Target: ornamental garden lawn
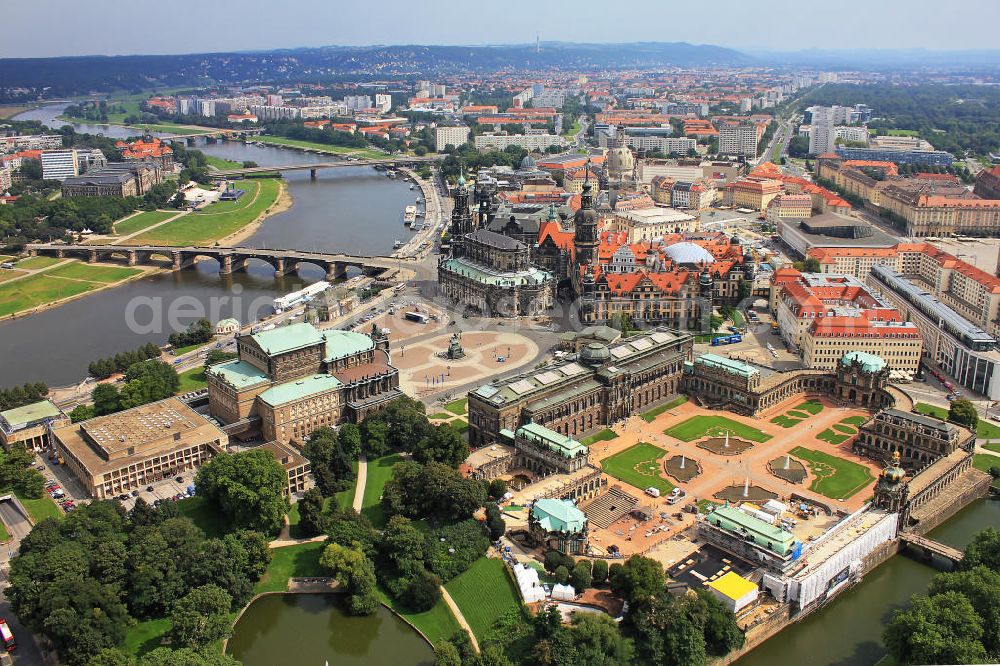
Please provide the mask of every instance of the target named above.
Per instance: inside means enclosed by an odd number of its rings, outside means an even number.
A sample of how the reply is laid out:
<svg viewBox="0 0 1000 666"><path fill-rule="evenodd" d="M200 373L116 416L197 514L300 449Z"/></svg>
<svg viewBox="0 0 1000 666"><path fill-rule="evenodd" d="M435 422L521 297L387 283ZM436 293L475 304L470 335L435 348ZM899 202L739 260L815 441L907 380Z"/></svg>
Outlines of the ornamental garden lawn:
<svg viewBox="0 0 1000 666"><path fill-rule="evenodd" d="M760 443L770 440L772 436L748 425L743 424L723 416L713 415L699 415L690 418L664 431L667 435L686 442L690 442L703 437L722 437L728 432L732 436Z"/></svg>
<svg viewBox="0 0 1000 666"><path fill-rule="evenodd" d="M663 494L669 493L675 486L660 475L661 467L660 460L666 455L666 451L649 443L641 442L616 454L602 460L601 465L604 472L630 485L642 490L651 487L655 487Z"/></svg>
<svg viewBox="0 0 1000 666"><path fill-rule="evenodd" d="M867 467L829 454L824 452L800 447L790 450L790 454L806 462L815 478L810 485L810 489L832 499L847 499L864 488L875 479Z"/></svg>

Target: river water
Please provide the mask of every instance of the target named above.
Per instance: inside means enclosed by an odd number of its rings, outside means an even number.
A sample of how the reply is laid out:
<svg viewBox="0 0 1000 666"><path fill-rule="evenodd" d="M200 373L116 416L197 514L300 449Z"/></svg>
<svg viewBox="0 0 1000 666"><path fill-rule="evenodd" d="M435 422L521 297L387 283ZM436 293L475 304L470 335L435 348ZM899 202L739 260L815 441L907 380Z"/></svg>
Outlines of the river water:
<svg viewBox="0 0 1000 666"><path fill-rule="evenodd" d="M193 269L155 275L72 301L64 305L0 323L0 387L41 380L55 387L83 380L89 361L150 342L163 344L169 334L203 315L214 321L232 316L244 323L269 313L272 298L324 277L319 268L304 264L297 274L275 280L272 267L263 262L251 262L247 271L220 278L216 261L202 261ZM395 239L405 240L411 234L402 224L402 208L414 202L419 191L411 191L406 181L386 178L382 173L366 166L319 170L317 180L311 180L308 171L289 172L285 177L293 203L292 208L269 218L253 235L239 244L253 247L290 248L365 255L390 254ZM330 157L273 147L261 147L235 142L210 144L199 142L198 148L208 154L239 162L251 159L264 167L330 161ZM63 124L55 119L62 106L48 106L21 114L18 119L38 119L54 127ZM132 133L118 126L78 126L78 131L103 131L111 137Z"/></svg>
<svg viewBox="0 0 1000 666"><path fill-rule="evenodd" d="M736 666L772 666L776 664L806 664L818 666L872 666L884 655L881 634L893 610L905 606L913 594L926 593L928 583L937 570L906 555L896 555L874 570L858 585L837 597L832 603L800 622L792 625L736 662ZM1000 501L984 499L973 503L944 524L930 532L929 536L944 543L963 549L976 532L988 526L1000 526Z"/></svg>
<svg viewBox="0 0 1000 666"><path fill-rule="evenodd" d="M347 615L335 595L302 595L269 595L256 600L240 618L227 645L227 652L247 666L273 666L279 664L310 666L322 666L326 663L341 666L429 666L435 659L431 647L418 633L383 605L372 616L356 617Z"/></svg>

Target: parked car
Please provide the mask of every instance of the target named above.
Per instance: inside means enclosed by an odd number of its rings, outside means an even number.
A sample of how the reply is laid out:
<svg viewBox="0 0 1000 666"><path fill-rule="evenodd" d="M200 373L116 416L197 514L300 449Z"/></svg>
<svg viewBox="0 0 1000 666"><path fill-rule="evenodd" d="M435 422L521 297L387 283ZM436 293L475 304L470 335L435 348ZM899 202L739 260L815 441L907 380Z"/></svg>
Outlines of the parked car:
<svg viewBox="0 0 1000 666"><path fill-rule="evenodd" d="M180 483L184 482L183 481L183 477L182 476L178 476L175 478L175 482Z"/></svg>

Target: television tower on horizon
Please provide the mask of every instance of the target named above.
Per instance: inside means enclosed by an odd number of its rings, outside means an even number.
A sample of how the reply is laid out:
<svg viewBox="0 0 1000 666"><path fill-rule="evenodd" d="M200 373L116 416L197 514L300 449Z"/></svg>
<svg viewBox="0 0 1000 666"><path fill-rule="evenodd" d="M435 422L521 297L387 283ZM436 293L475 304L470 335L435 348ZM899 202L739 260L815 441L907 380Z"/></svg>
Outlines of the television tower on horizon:
<svg viewBox="0 0 1000 666"><path fill-rule="evenodd" d="M540 33L536 32L536 53L540 53L540 41L539 34Z"/></svg>

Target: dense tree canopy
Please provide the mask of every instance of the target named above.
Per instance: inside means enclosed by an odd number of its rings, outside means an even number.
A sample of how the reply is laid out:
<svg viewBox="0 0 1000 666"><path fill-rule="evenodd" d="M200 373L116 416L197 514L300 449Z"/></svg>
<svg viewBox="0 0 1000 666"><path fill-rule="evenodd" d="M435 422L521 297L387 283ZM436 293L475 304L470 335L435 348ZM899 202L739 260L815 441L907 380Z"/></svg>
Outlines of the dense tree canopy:
<svg viewBox="0 0 1000 666"><path fill-rule="evenodd" d="M204 496L236 526L256 530L268 534L277 533L289 508L288 502L283 493L287 485L287 474L269 450L253 449L233 454L220 454L201 467L197 473L195 481L199 494Z"/></svg>

